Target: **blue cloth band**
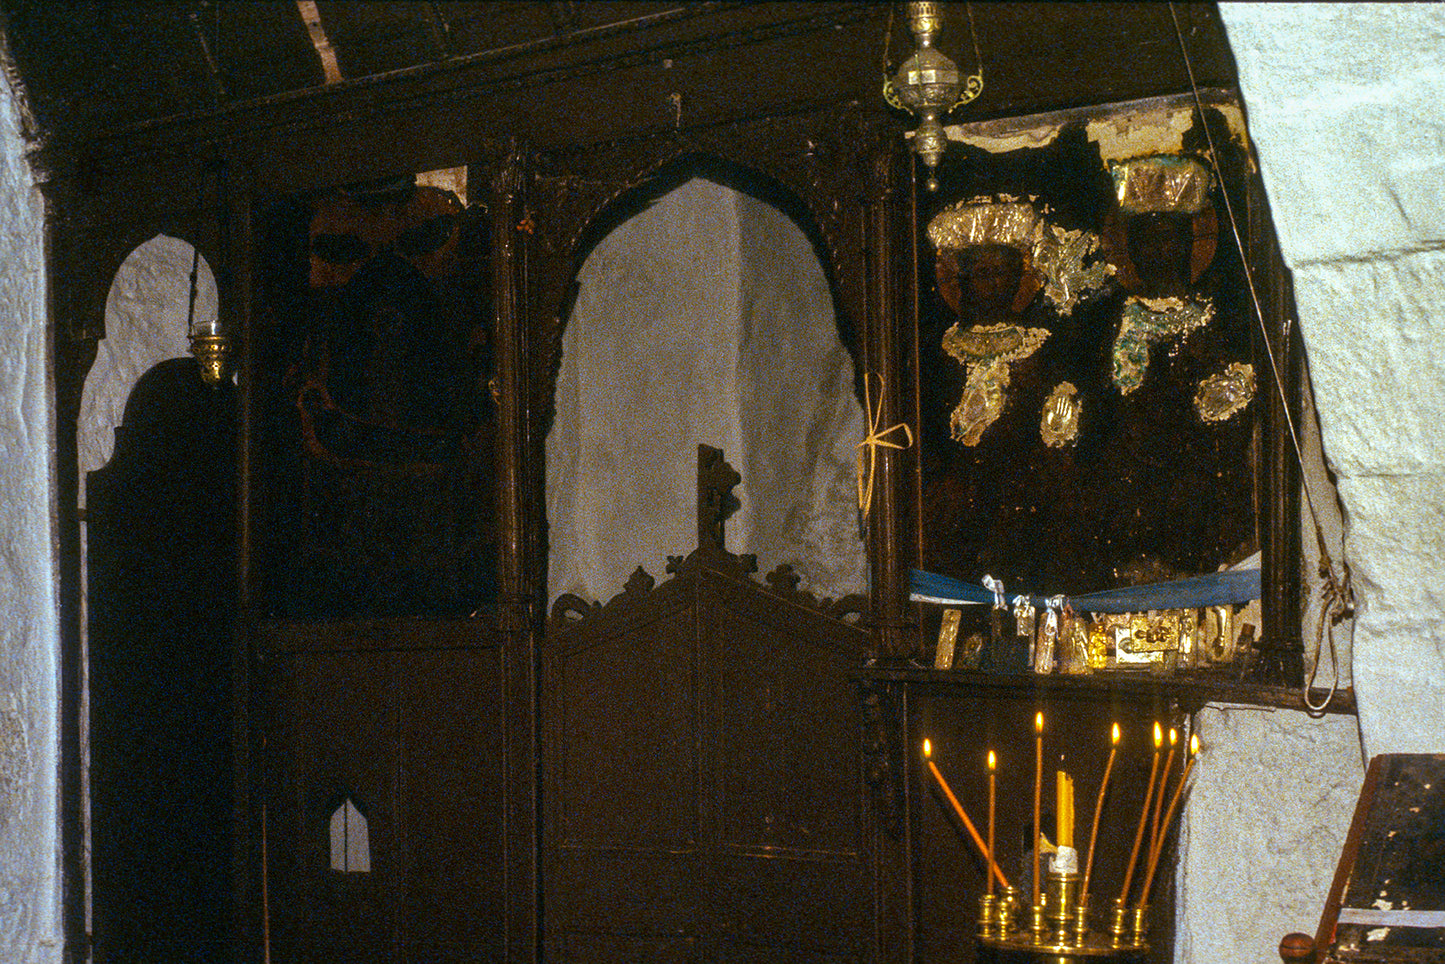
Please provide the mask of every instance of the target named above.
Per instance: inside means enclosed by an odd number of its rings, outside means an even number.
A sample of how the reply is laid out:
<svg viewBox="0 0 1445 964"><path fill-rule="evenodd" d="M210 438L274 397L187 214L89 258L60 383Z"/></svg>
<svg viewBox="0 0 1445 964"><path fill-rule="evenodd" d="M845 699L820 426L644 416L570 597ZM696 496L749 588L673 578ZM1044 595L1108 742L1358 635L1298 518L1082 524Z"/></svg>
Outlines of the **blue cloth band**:
<svg viewBox="0 0 1445 964"><path fill-rule="evenodd" d="M1135 613L1153 610L1194 608L1244 603L1261 597L1262 583L1260 569L1225 571L1168 582L1121 588L1065 598L1075 610L1094 613ZM993 604L995 595L985 588L948 577L918 570L910 570L911 600L952 604ZM1029 594L1028 599L1035 608L1045 609L1051 596ZM1010 600L1020 594L1009 588L1006 594Z"/></svg>

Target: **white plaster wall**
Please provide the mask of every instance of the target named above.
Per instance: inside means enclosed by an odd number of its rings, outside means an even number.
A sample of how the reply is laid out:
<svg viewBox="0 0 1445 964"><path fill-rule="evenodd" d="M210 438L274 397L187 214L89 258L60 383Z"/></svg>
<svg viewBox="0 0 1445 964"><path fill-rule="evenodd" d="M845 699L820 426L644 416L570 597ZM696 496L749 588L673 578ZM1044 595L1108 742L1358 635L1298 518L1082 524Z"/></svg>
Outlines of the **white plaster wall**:
<svg viewBox="0 0 1445 964"><path fill-rule="evenodd" d="M742 506L726 525L729 550L757 554L762 570L789 561L804 577L805 586L827 596L863 590L867 570L852 506L851 445L863 437L862 412L851 394L851 362L838 340L831 301L821 267L798 227L770 206L704 180L691 180L613 231L590 254L579 273L579 294L565 333L553 426L547 443L548 513L550 528L549 591L605 600L615 594L638 564L661 582L668 555L684 555L696 546L696 445L719 447L744 479L736 491Z"/></svg>
<svg viewBox="0 0 1445 964"><path fill-rule="evenodd" d="M53 409L47 338L44 255L44 207L26 162L13 95L7 81L0 102L0 312L6 320L0 327L0 609L6 616L0 623L0 960L22 964L61 960L61 941L57 779L58 621L54 536Z"/></svg>
<svg viewBox="0 0 1445 964"><path fill-rule="evenodd" d="M1418 4L1220 4L1237 64L1253 137L1286 262L1294 273L1300 321L1318 404L1323 457L1337 477L1344 519L1324 522L1331 553L1351 564L1359 607L1346 679L1352 677L1360 707L1358 726L1351 719L1211 706L1197 721L1206 749L1184 821L1185 855L1181 863L1177 961L1216 964L1273 961L1279 938L1292 930L1313 934L1369 756L1382 752L1440 752L1445 746L1445 481L1445 328L1437 319L1445 305L1445 81L1438 65L1445 52L1445 6Z"/></svg>
<svg viewBox="0 0 1445 964"><path fill-rule="evenodd" d="M735 332L743 374L738 397L744 448L734 465L743 477L740 497L752 503L752 527L745 551L755 553L765 571L787 562L802 576L803 586L820 595L834 597L867 590L867 553L858 533L855 446L866 434L864 415L853 393L853 362L838 337L831 292L811 244L794 223L774 207L744 195L735 195L739 208L740 311Z"/></svg>
<svg viewBox="0 0 1445 964"><path fill-rule="evenodd" d="M187 337L190 300L190 274L196 250L188 242L160 235L134 249L119 268L107 296L105 328L106 336L98 343L96 358L84 386L77 430L77 442L82 483L80 497L84 504L84 474L106 465L114 451L114 429L123 422L124 407L137 380L160 361L185 356L190 351ZM214 321L217 316L217 289L210 266L201 257L197 264L196 323Z"/></svg>
<svg viewBox="0 0 1445 964"><path fill-rule="evenodd" d="M1313 719L1301 712L1235 706L1207 706L1194 718L1201 745L1194 785L1181 823L1175 960L1181 964L1263 964L1277 960L1280 938L1293 931L1314 935L1364 776L1354 717L1334 715Z"/></svg>
<svg viewBox="0 0 1445 964"><path fill-rule="evenodd" d="M1286 261L1294 271L1302 331L1315 381L1326 456L1337 475L1346 512L1345 541L1360 601L1353 665L1366 753L1445 750L1445 414L1445 202L1445 75L1438 66L1445 51L1445 6L1429 4L1239 4L1220 5L1239 67L1252 130Z"/></svg>

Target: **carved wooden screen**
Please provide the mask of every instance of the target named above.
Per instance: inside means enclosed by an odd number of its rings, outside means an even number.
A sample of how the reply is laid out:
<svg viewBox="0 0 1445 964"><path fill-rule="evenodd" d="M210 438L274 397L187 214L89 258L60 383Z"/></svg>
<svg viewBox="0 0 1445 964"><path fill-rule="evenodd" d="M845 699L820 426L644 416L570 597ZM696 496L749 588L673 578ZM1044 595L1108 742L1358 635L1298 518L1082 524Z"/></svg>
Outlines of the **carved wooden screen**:
<svg viewBox="0 0 1445 964"><path fill-rule="evenodd" d="M866 632L830 614L839 611L794 590L786 570L772 575L772 590L751 582L736 556L702 548L673 568L677 575L657 589L640 569L624 593L602 608L565 596L555 607L543 658L543 942L548 961L876 961L870 800L863 777L859 698L849 675L866 654Z"/></svg>

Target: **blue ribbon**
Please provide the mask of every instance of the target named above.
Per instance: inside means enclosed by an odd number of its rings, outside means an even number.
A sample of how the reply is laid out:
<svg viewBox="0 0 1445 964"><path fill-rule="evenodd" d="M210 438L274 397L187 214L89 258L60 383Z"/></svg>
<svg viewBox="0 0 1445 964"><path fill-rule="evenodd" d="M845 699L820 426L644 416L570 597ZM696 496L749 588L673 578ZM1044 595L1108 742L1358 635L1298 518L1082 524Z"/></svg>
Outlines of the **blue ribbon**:
<svg viewBox="0 0 1445 964"><path fill-rule="evenodd" d="M1075 610L1094 613L1136 613L1154 610L1193 608L1244 603L1260 598L1262 593L1261 571L1257 569L1223 571L1169 582L1121 588L1065 598ZM994 594L983 587L940 575L917 570L910 570L911 600L952 604L993 604ZM1028 595L1030 603L1041 610L1047 607L1050 596Z"/></svg>

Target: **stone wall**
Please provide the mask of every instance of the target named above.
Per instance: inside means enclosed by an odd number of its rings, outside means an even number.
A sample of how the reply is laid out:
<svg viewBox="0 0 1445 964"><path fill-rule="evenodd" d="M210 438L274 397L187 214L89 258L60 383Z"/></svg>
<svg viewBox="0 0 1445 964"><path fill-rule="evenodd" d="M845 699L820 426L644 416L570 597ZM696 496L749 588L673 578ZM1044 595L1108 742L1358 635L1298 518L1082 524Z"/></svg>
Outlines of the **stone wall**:
<svg viewBox="0 0 1445 964"><path fill-rule="evenodd" d="M0 327L0 536L0 687L0 960L22 964L60 960L61 945L57 778L58 768L58 619L54 541L54 426L46 318L43 204L27 163L15 100L7 81L0 99L0 266L0 310L5 320Z"/></svg>
<svg viewBox="0 0 1445 964"><path fill-rule="evenodd" d="M1361 729L1366 753L1445 750L1445 540L1445 327L1438 321L1445 299L1445 117L1440 108L1445 86L1438 62L1445 49L1445 6L1413 4L1239 4L1222 4L1285 260L1294 272L1302 331L1315 383L1326 457L1336 475L1346 512L1345 554L1352 565L1360 609L1355 631L1353 674L1361 706Z"/></svg>
<svg viewBox="0 0 1445 964"><path fill-rule="evenodd" d="M1251 132L1286 262L1294 274L1300 324L1312 377L1325 461L1336 479L1343 510L1342 545L1330 551L1350 564L1359 606L1349 667L1361 708L1357 734L1352 720L1215 707L1198 720L1206 749L1184 827L1178 961L1216 964L1272 961L1279 938L1293 929L1313 934L1369 756L1383 752L1442 752L1445 742L1445 620L1441 614L1445 576L1445 330L1438 318L1445 303L1445 116L1440 109L1445 81L1437 66L1445 46L1445 7L1415 4L1224 4L1219 5L1237 61Z"/></svg>

